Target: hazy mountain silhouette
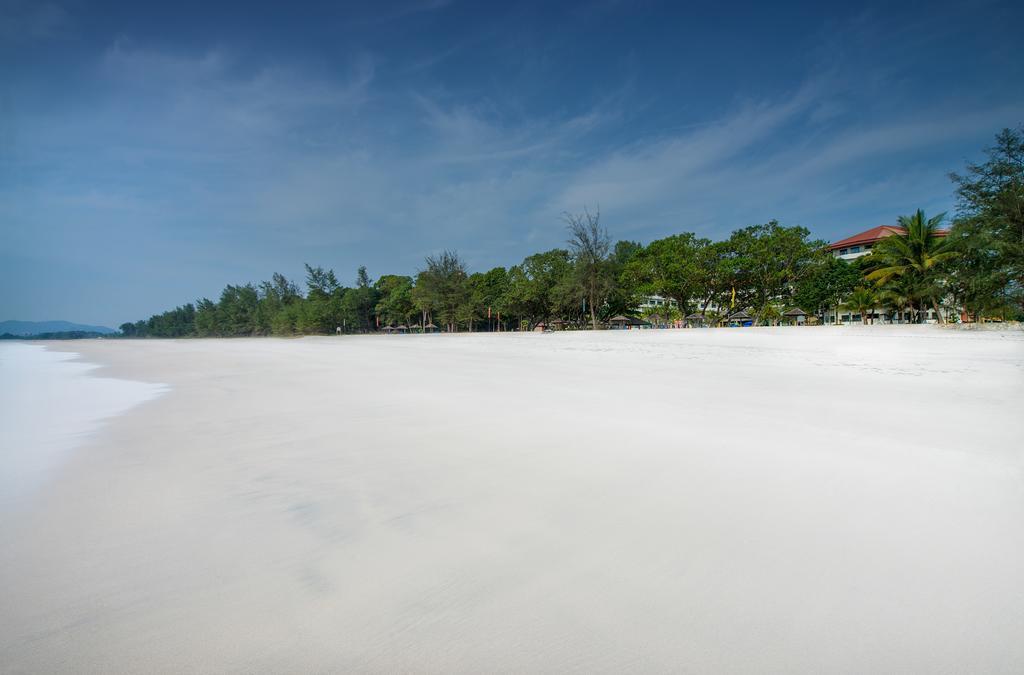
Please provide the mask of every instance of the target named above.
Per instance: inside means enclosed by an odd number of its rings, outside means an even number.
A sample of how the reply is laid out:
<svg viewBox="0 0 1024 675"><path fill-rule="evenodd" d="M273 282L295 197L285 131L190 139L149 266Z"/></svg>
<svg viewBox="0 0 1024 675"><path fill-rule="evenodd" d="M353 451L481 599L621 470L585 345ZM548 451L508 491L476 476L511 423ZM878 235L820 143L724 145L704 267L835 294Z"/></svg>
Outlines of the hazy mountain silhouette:
<svg viewBox="0 0 1024 675"><path fill-rule="evenodd" d="M0 334L9 333L13 335L36 335L44 333L52 333L74 331L92 332L108 334L119 332L114 329L102 326L78 324L66 321L26 321L9 320L0 322Z"/></svg>

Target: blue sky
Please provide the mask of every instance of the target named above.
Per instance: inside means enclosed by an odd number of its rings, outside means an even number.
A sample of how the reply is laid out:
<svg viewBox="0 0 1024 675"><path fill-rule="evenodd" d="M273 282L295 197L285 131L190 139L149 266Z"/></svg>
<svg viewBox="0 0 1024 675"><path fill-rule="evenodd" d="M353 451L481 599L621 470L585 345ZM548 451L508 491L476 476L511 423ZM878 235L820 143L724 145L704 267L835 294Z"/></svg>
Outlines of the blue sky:
<svg viewBox="0 0 1024 675"><path fill-rule="evenodd" d="M213 3L98 3L70 0L0 0L0 319L62 319L116 325L204 296L216 297L224 284L257 281L279 271L301 281L303 261L331 267L350 284L360 263L372 274L416 272L426 254L456 248L475 270L517 263L527 254L565 244L559 213L598 207L613 237L645 242L684 230L712 237L774 218L832 239L888 222L919 207L933 213L954 208L948 172L979 156L999 129L1024 123L1024 65L1016 32L1024 17L1020 3L881 4L669 2L511 3L428 0L310 5L270 2L232 6Z"/></svg>

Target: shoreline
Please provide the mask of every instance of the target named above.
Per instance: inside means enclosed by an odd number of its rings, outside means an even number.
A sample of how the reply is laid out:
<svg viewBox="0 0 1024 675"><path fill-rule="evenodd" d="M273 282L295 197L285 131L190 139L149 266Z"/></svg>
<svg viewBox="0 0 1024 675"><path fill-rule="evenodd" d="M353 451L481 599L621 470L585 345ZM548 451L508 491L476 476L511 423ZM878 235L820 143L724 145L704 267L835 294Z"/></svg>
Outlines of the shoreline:
<svg viewBox="0 0 1024 675"><path fill-rule="evenodd" d="M76 350L58 350L39 343L0 345L4 389L0 392L5 450L2 456L3 478L0 482L0 510L16 509L21 500L32 500L32 494L62 470L63 464L79 450L89 445L104 428L135 408L166 394L168 389L164 384L142 382L129 378L112 377L104 373L102 364L85 358Z"/></svg>
<svg viewBox="0 0 1024 675"><path fill-rule="evenodd" d="M1024 401L1024 339L933 330L880 332L853 326L853 331L753 330L508 334L516 340L471 333L458 340L316 338L104 341L57 346L103 366L100 374L168 383L170 392L107 423L66 465L29 514L0 526L0 535L19 543L0 554L0 602L0 658L16 672L335 670L480 672L499 666L515 670L701 670L817 672L824 670L1013 670L1024 658L1017 636L1023 626L1024 478L1015 413ZM921 419L943 427L931 432L913 423Z"/></svg>

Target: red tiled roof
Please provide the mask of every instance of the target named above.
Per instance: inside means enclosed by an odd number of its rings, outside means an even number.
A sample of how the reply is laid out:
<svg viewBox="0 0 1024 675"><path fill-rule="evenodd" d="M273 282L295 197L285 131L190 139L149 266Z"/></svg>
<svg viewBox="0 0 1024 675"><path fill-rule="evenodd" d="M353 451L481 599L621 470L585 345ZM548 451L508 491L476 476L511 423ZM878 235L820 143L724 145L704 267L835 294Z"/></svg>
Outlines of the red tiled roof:
<svg viewBox="0 0 1024 675"><path fill-rule="evenodd" d="M896 226L882 225L832 243L828 247L829 250L836 250L853 246L868 244L872 244L888 236L895 234L907 234L904 228ZM948 230L935 230L935 236L943 237L948 234Z"/></svg>

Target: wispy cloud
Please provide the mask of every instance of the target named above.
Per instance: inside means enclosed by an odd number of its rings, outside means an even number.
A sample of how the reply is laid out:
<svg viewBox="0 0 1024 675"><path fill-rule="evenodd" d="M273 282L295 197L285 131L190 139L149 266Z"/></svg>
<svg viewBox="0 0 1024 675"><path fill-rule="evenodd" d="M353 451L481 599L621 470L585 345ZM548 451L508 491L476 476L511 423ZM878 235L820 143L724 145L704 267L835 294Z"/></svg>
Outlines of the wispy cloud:
<svg viewBox="0 0 1024 675"><path fill-rule="evenodd" d="M644 241L685 230L718 237L739 226L774 218L811 227L817 236L829 237L883 222L917 207L948 209L952 192L945 174L1000 128L1024 120L1024 96L1003 83L958 81L953 89L930 89L907 73L921 60L890 46L913 27L878 28L872 15L821 34L822 47L765 87L735 86L718 73L712 87L686 77L681 85L660 61L678 45L645 57L639 47L599 65L565 45L562 34L538 34L534 9L515 10L526 31L508 31L506 24L472 19L473 9L440 2L411 3L371 16L372 26L346 13L343 28L369 36L348 41L329 58L319 52L253 50L227 33L190 42L104 36L102 48L49 85L28 72L5 99L0 144L0 257L7 251L7 278L44 260L54 268L83 270L82 280L116 268L143 278L166 277L166 297L133 287L135 307L177 302L277 270L296 275L305 260L348 270L367 263L373 273L414 271L424 255L448 246L461 250L473 268L513 264L529 252L565 244L559 213L598 204L612 234ZM71 24L41 4L0 0L0 16L21 16L0 30L39 37L61 35ZM923 52L936 39L945 40L941 22L927 21L923 32L903 43ZM406 40L413 32L458 16L460 30L447 30L443 39ZM595 29L617 19L620 7L577 22Z"/></svg>

